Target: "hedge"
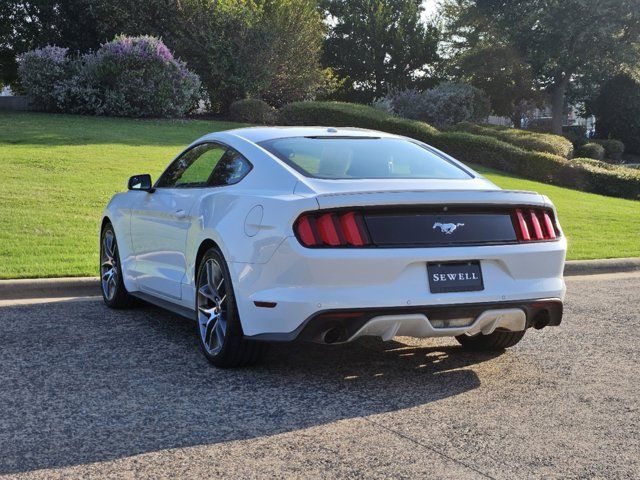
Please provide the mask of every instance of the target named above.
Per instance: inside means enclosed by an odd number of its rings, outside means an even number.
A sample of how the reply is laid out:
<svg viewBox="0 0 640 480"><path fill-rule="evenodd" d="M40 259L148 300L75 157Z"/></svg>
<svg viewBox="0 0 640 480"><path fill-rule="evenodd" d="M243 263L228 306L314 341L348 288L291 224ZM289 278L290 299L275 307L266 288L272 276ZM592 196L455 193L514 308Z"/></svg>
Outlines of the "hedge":
<svg viewBox="0 0 640 480"><path fill-rule="evenodd" d="M371 107L362 105L334 102L297 102L288 105L280 110L279 120L281 124L296 125L320 125L342 127L347 126L373 129L410 137L429 144L464 162L488 167L529 179L598 194L634 199L640 199L640 171L621 167L610 166L606 168L598 164L593 164L591 159L580 159L568 160L560 155L544 152L530 151L498 139L493 136L485 136L464 132L440 132L426 123L394 117Z"/></svg>
<svg viewBox="0 0 640 480"><path fill-rule="evenodd" d="M264 101L259 99L253 99L249 98L235 101L229 106L229 118L234 121L265 125L272 124L276 116L276 110Z"/></svg>
<svg viewBox="0 0 640 480"><path fill-rule="evenodd" d="M384 131L409 136L424 141L432 138L439 133L437 129L423 122L395 117L377 109L364 105L341 102L308 102L296 102L288 104L279 111L279 123L286 125L320 125L338 127L357 127Z"/></svg>
<svg viewBox="0 0 640 480"><path fill-rule="evenodd" d="M464 122L457 125L455 129L459 131L463 131L475 134L493 137L520 148L526 150L550 153L561 156L565 158L571 158L573 151L573 145L570 141L563 137L546 133L540 133L512 128L490 125Z"/></svg>
<svg viewBox="0 0 640 480"><path fill-rule="evenodd" d="M602 161L590 158L585 158L579 157L581 158L575 158L571 161L574 163L593 166L609 170L617 170L619 167L615 165Z"/></svg>
<svg viewBox="0 0 640 480"><path fill-rule="evenodd" d="M600 194L610 196L634 199L640 199L640 170L617 166L610 165L603 162L599 162L588 159L574 159L579 164L577 168L579 175L577 179L578 185L570 188L579 188L582 190Z"/></svg>
<svg viewBox="0 0 640 480"><path fill-rule="evenodd" d="M439 135L432 145L441 150L462 161L495 169L527 178L545 182L551 181L555 172L569 162L559 156L541 152L532 152L524 150L491 137L480 136L463 132L447 132Z"/></svg>

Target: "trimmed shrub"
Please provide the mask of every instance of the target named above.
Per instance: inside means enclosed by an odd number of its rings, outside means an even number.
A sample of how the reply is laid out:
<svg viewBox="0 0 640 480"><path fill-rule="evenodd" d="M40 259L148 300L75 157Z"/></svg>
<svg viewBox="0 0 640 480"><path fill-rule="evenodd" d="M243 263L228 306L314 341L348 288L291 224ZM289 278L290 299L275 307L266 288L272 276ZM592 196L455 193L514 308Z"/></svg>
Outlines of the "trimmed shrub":
<svg viewBox="0 0 640 480"><path fill-rule="evenodd" d="M491 137L481 136L463 132L446 132L437 136L432 145L456 158L461 161L480 165L535 180L553 183L558 170L566 166L570 162L559 156L547 153L527 151Z"/></svg>
<svg viewBox="0 0 640 480"><path fill-rule="evenodd" d="M588 165L606 169L611 170L615 170L617 167L614 165L598 160L590 158L573 158L572 163Z"/></svg>
<svg viewBox="0 0 640 480"><path fill-rule="evenodd" d="M30 94L38 96L45 91L49 91L50 101L46 104L48 109L74 113L134 117L162 117L181 116L195 106L199 98L200 82L198 76L188 70L183 62L174 58L171 52L159 39L148 36L132 37L118 36L111 42L104 44L95 52L71 60L66 57L66 50L49 46L47 61L37 63L39 69L50 68L55 72L55 82L50 81L53 74L32 76L32 59L44 57L39 50L25 54L22 80Z"/></svg>
<svg viewBox="0 0 640 480"><path fill-rule="evenodd" d="M22 85L32 99L35 106L40 109L50 111L58 110L55 93L57 87L68 79L70 72L70 60L67 55L68 49L55 46L46 46L41 48L21 54L17 57L18 65L18 71Z"/></svg>
<svg viewBox="0 0 640 480"><path fill-rule="evenodd" d="M571 126L562 126L563 137L571 141L575 148L585 144L588 142L586 127L579 125L575 125Z"/></svg>
<svg viewBox="0 0 640 480"><path fill-rule="evenodd" d="M600 145L604 148L605 152L605 160L611 163L620 163L622 159L622 156L625 150L625 146L624 143L618 140L610 139L595 139L590 142L595 143Z"/></svg>
<svg viewBox="0 0 640 480"><path fill-rule="evenodd" d="M576 156L585 158L589 158L601 161L603 160L605 155L605 151L604 147L596 143L586 143L576 149Z"/></svg>
<svg viewBox="0 0 640 480"><path fill-rule="evenodd" d="M330 102L305 101L290 103L279 110L278 117L279 123L286 125L315 125L341 127L348 126L377 129L389 115L372 107L363 105L343 102Z"/></svg>
<svg viewBox="0 0 640 480"><path fill-rule="evenodd" d="M279 123L286 125L318 125L340 127L350 126L384 131L409 136L424 141L428 141L438 134L438 130L423 122L397 118L375 108L363 105L343 102L319 102L310 101L306 102L295 102L287 105L280 110L278 119Z"/></svg>
<svg viewBox="0 0 640 480"><path fill-rule="evenodd" d="M490 103L487 96L482 90L466 84L445 82L433 88L422 92L415 89L409 89L390 92L385 98L389 101L395 114L405 118L424 121L440 127L455 125L461 122L470 121L474 122L486 120L490 113Z"/></svg>
<svg viewBox="0 0 640 480"><path fill-rule="evenodd" d="M573 145L566 139L557 135L540 133L506 127L483 124L475 124L464 122L456 126L456 130L482 135L490 136L526 150L544 152L559 155L565 158L571 158L573 151Z"/></svg>
<svg viewBox="0 0 640 480"><path fill-rule="evenodd" d="M603 162L599 162L595 163L589 159L578 159L580 178L583 183L582 190L609 196L619 197L640 200L640 170L636 170L624 167L610 165Z"/></svg>
<svg viewBox="0 0 640 480"><path fill-rule="evenodd" d="M568 160L560 156L550 153L526 150L491 136L473 134L466 132L440 132L426 123L391 116L373 108L362 105L334 102L299 102L285 106L280 112L280 122L289 125L321 125L342 127L347 126L373 129L410 137L429 144L464 162L499 170L529 179L600 194L633 199L640 199L640 171L611 165L605 167L595 160L581 159Z"/></svg>
<svg viewBox="0 0 640 480"><path fill-rule="evenodd" d="M247 123L260 124L270 124L274 123L276 113L275 109L262 100L258 99L244 99L233 102L230 106L230 118L235 121Z"/></svg>

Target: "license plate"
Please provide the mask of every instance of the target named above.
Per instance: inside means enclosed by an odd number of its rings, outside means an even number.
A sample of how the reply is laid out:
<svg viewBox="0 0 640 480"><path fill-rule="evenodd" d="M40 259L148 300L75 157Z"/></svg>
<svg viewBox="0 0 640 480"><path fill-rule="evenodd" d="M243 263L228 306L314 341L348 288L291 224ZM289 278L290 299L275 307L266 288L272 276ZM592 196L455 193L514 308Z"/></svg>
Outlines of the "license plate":
<svg viewBox="0 0 640 480"><path fill-rule="evenodd" d="M479 291L484 289L480 264L478 261L470 261L466 262L444 263L431 263L427 264L430 292L436 293Z"/></svg>

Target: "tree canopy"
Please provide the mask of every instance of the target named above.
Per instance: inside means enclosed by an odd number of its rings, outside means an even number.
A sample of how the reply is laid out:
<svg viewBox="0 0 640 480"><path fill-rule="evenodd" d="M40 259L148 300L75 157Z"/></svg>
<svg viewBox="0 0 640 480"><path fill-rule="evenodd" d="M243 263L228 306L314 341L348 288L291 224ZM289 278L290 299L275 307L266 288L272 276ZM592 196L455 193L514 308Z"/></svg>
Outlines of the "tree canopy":
<svg viewBox="0 0 640 480"><path fill-rule="evenodd" d="M319 62L325 28L316 0L151 0L143 2L136 0L35 0L31 2L9 0L0 6L0 62L3 84L16 81L15 55L48 44L69 48L70 52L85 52L96 49L119 34L156 36L162 38L169 48L199 74L214 110L224 111L233 100L247 96L261 97L275 105L304 98L313 92L322 78Z"/></svg>
<svg viewBox="0 0 640 480"><path fill-rule="evenodd" d="M530 66L535 84L550 94L553 113L552 127L555 133L560 133L566 92L571 82L579 82L581 78L591 76L594 72L613 71L622 63L637 60L640 37L640 0L526 0L476 0L472 6L504 43L514 50L522 61Z"/></svg>
<svg viewBox="0 0 640 480"><path fill-rule="evenodd" d="M330 28L325 44L323 59L326 65L332 68L338 76L345 79L343 93L355 99L367 102L385 95L390 87L401 89L419 86L427 80L430 65L434 63L437 57L438 30L434 26L425 24L421 19L423 9L421 0L326 0L323 4Z"/></svg>

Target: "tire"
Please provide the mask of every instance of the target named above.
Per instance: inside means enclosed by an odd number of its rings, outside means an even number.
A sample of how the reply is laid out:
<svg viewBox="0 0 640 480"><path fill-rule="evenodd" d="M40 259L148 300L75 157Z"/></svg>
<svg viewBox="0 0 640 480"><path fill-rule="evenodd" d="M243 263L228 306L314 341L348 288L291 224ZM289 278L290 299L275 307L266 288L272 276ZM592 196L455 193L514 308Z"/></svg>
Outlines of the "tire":
<svg viewBox="0 0 640 480"><path fill-rule="evenodd" d="M135 300L127 291L124 284L120 259L116 236L112 225L108 222L103 229L101 234L100 245L100 266L101 290L104 302L109 308L118 309L128 308L134 305Z"/></svg>
<svg viewBox="0 0 640 480"><path fill-rule="evenodd" d="M488 335L479 334L474 336L463 335L455 337L456 339L464 348L472 350L489 351L500 351L514 346L523 338L525 331L516 332L504 331L496 331Z"/></svg>
<svg viewBox="0 0 640 480"><path fill-rule="evenodd" d="M207 359L214 365L221 368L228 368L248 366L256 364L261 358L268 347L267 343L245 339L238 312L229 271L223 256L217 248L210 248L203 256L200 262L196 278L196 321L197 333L201 349Z"/></svg>

